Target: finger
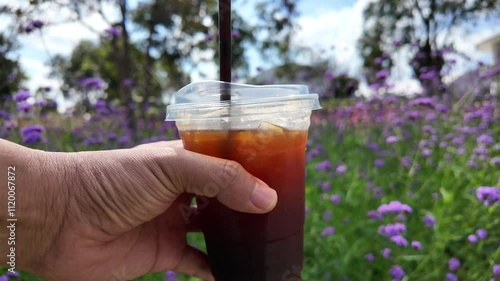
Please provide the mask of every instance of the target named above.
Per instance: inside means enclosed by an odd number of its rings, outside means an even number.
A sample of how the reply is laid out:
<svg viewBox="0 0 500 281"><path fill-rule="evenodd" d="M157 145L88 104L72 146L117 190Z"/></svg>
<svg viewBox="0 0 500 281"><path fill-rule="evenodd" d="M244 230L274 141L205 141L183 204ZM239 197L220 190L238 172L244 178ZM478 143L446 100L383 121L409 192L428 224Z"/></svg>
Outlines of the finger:
<svg viewBox="0 0 500 281"><path fill-rule="evenodd" d="M204 280L210 281L214 281L214 278L211 272L208 260L207 255L199 250L189 246L186 246L179 262L173 270L177 272L200 278Z"/></svg>
<svg viewBox="0 0 500 281"><path fill-rule="evenodd" d="M234 161L225 160L187 151L182 149L177 154L176 164L173 168L173 173L178 176L174 178L177 192L180 194L187 192L209 197L216 197L220 202L228 207L241 212L258 213L264 213L269 211L274 208L277 202L277 193L264 182L248 173L241 165Z"/></svg>

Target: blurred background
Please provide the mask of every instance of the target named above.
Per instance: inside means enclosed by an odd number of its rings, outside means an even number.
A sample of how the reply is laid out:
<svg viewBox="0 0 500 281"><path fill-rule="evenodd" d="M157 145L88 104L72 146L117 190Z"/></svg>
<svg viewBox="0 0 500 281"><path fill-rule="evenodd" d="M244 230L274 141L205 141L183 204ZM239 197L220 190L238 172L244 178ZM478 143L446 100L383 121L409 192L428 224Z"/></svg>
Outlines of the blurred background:
<svg viewBox="0 0 500 281"><path fill-rule="evenodd" d="M296 83L308 85L311 91L319 94L323 109L313 112L307 151L307 170L304 280L386 280L405 281L462 280L485 281L500 280L500 109L498 101L500 90L500 0L247 0L233 0L232 5L233 81L254 84ZM127 148L138 144L179 138L174 122L165 122L165 108L176 91L190 82L218 78L218 51L217 0L0 0L0 137L29 147L53 151L74 151ZM138 278L143 281L198 280L169 271ZM0 276L0 280L43 280L24 272ZM187 239L191 245L204 249L203 236L191 233ZM405 211L385 212L388 206L405 206Z"/></svg>

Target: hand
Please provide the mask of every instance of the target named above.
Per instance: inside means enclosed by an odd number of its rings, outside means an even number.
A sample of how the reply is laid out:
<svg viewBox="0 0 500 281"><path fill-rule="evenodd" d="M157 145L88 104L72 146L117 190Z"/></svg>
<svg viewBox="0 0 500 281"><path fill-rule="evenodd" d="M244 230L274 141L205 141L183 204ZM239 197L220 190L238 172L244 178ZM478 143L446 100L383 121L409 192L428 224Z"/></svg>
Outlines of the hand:
<svg viewBox="0 0 500 281"><path fill-rule="evenodd" d="M219 201L229 207L242 212L263 213L270 211L276 205L277 197L276 192L247 172L238 163L190 152L183 149L180 141L142 145L132 149L92 152L66 153L35 153L40 165L45 167L26 188L31 189L30 194L24 194L32 204L23 208L27 224L19 228L20 236L18 260L25 269L51 281L81 280L92 281L128 280L153 272L172 270L208 280L213 280L205 254L186 244L186 233L198 228L196 216L190 218L187 224L185 209L190 205L193 194L217 197Z"/></svg>

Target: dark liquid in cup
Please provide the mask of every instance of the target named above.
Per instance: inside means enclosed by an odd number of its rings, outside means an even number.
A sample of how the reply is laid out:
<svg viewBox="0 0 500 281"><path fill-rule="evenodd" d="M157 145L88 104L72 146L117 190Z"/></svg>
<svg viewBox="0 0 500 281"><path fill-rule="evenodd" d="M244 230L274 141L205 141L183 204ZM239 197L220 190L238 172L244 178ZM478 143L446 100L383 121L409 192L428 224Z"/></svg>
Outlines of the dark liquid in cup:
<svg viewBox="0 0 500 281"><path fill-rule="evenodd" d="M197 203L200 210L201 220L212 271L217 281L299 281L303 262L303 242L305 175L305 150L307 138L307 131L289 131L270 125L272 129L265 130L219 131L186 131L180 132L185 148L191 151L213 156L237 161L249 172L262 180L278 192L278 204L270 213L262 215L248 214L230 210L215 199L197 196ZM216 188L221 182L230 180L222 172L218 175L213 175L214 183L207 183L207 189Z"/></svg>

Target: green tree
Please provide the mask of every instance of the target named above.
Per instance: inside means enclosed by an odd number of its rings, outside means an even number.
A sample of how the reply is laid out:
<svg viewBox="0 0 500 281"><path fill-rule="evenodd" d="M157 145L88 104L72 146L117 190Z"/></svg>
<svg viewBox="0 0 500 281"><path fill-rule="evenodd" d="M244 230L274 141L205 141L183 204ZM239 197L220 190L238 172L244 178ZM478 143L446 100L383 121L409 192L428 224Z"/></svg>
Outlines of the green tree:
<svg viewBox="0 0 500 281"><path fill-rule="evenodd" d="M2 105L6 98L10 96L18 90L22 82L25 78L25 75L21 69L18 61L12 58L11 54L17 48L16 43L13 38L9 38L2 33L0 33L0 98L0 106Z"/></svg>
<svg viewBox="0 0 500 281"><path fill-rule="evenodd" d="M414 73L424 86L428 85L428 78L421 76L422 72L434 72L438 81L441 81L441 70L444 64L442 50L453 45L449 36L457 27L465 23L470 24L481 18L490 18L498 20L500 16L500 0L477 0L473 1L463 0L403 0L399 1L393 0L381 0L370 2L364 11L364 35L361 41L362 50L372 43L374 51L381 45L383 50L392 44L395 39L404 44L411 44L417 47L412 59L412 66ZM374 52L363 52L364 58L370 61ZM371 67L369 61L365 66Z"/></svg>

